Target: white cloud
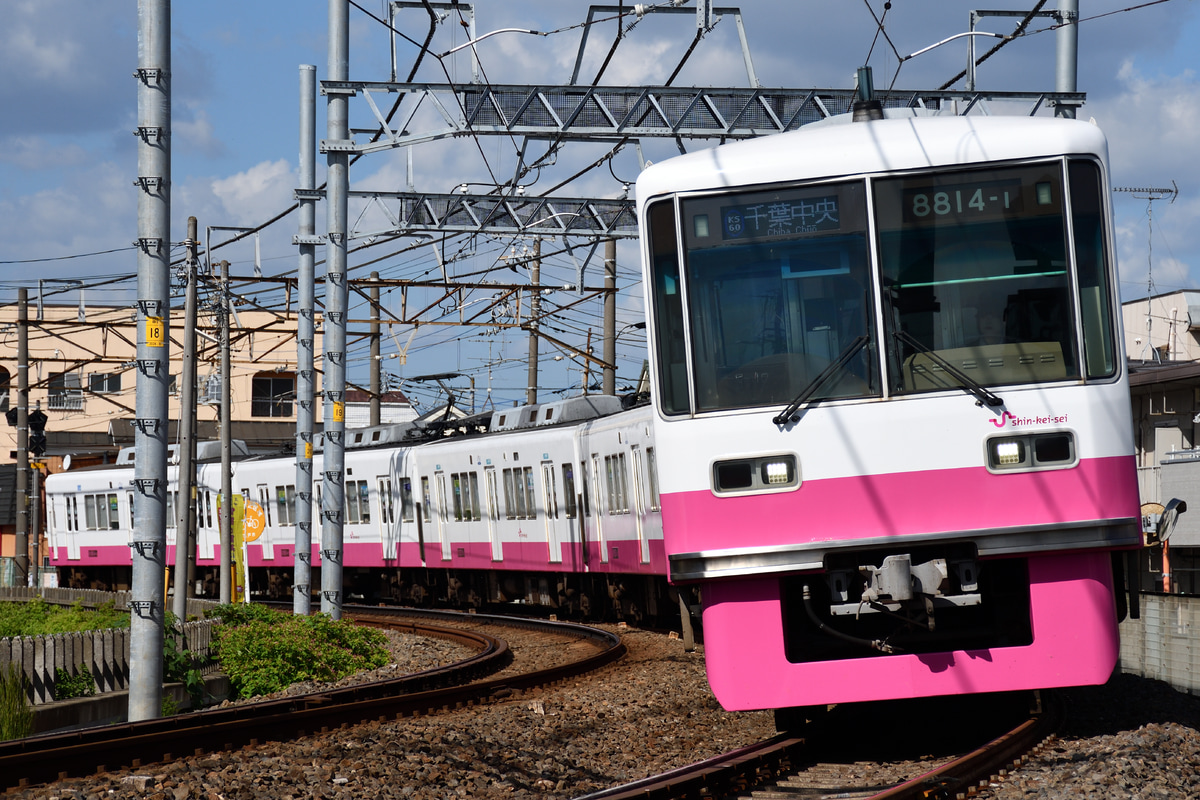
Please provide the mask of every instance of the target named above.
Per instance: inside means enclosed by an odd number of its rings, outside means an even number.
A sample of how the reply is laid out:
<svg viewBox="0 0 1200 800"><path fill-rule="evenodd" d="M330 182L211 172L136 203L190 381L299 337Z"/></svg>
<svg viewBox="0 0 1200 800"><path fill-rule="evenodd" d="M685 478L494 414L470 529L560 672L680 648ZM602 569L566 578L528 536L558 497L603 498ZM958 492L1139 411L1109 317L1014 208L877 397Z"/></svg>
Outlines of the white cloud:
<svg viewBox="0 0 1200 800"><path fill-rule="evenodd" d="M84 148L73 142L57 146L41 136L13 136L0 142L0 162L12 164L24 171L35 171L77 166L86 163L90 156Z"/></svg>
<svg viewBox="0 0 1200 800"><path fill-rule="evenodd" d="M275 161L263 162L227 178L211 181L212 194L219 199L225 211L237 217L262 220L290 204L292 191L297 184L297 177L288 161L281 159Z"/></svg>

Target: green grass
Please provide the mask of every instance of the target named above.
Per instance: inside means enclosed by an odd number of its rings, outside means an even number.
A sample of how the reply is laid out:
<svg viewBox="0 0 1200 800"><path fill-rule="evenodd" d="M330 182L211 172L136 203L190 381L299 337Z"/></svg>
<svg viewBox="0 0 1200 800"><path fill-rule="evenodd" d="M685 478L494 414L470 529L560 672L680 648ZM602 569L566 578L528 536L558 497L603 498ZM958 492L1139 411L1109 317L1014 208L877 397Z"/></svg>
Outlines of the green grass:
<svg viewBox="0 0 1200 800"><path fill-rule="evenodd" d="M116 610L112 602L106 603L96 609L86 609L78 602L68 607L52 605L38 597L31 601L22 603L0 602L0 637L49 635L73 632L129 627L129 612Z"/></svg>

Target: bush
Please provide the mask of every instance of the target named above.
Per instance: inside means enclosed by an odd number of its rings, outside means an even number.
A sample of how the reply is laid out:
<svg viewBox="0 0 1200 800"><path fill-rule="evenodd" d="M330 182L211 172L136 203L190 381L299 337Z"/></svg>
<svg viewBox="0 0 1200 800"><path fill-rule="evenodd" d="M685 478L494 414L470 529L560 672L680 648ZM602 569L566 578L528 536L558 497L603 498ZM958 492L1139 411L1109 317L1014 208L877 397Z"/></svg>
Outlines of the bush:
<svg viewBox="0 0 1200 800"><path fill-rule="evenodd" d="M80 664L77 673L73 675L65 668L56 668L55 673L54 695L56 700L62 700L94 696L95 692L95 686L94 677L86 665Z"/></svg>
<svg viewBox="0 0 1200 800"><path fill-rule="evenodd" d="M192 654L187 648L182 626L174 613L167 611L164 622L164 643L163 648L164 670L164 682L181 682L188 693L192 709L199 709L204 703L205 685L200 670L196 668ZM163 716L170 716L178 711L177 704L171 701L173 709L170 713L166 712L168 698L164 696L164 707Z"/></svg>
<svg viewBox="0 0 1200 800"><path fill-rule="evenodd" d="M0 742L29 736L33 729L33 713L28 703L27 693L27 680L22 670L17 665L9 663L8 670L0 674Z"/></svg>
<svg viewBox="0 0 1200 800"><path fill-rule="evenodd" d="M233 627L241 626L256 621L264 622L270 624L278 624L291 616L263 605L254 603L242 604L233 603L220 605L205 611L206 618L218 618L225 625Z"/></svg>
<svg viewBox="0 0 1200 800"><path fill-rule="evenodd" d="M254 696L279 691L298 681L335 681L361 670L373 669L388 664L390 655L386 647L387 639L380 631L356 626L346 621L335 621L325 614L306 617L276 613L278 620L252 619L236 626L221 626L216 630L214 646L222 670L229 678L233 689L240 696Z"/></svg>

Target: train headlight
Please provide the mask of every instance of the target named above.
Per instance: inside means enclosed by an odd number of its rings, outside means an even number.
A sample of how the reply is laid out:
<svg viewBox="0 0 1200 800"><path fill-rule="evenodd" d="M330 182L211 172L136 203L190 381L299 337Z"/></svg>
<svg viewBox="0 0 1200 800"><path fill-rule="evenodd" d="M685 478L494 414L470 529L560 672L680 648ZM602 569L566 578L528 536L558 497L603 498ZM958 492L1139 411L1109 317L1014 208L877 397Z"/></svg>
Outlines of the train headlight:
<svg viewBox="0 0 1200 800"><path fill-rule="evenodd" d="M998 464L1003 465L1019 464L1022 460L1022 452L1023 448L1021 442L1015 441L1002 441L996 443L996 452Z"/></svg>
<svg viewBox="0 0 1200 800"><path fill-rule="evenodd" d="M988 469L994 472L1006 472L1069 468L1078 463L1074 434L1070 432L1057 431L1013 436L994 437L986 441L986 459Z"/></svg>
<svg viewBox="0 0 1200 800"><path fill-rule="evenodd" d="M790 473L789 464L784 461L770 461L763 464L762 467L765 482L770 485L786 485L790 479Z"/></svg>
<svg viewBox="0 0 1200 800"><path fill-rule="evenodd" d="M715 462L712 468L712 483L714 493L721 495L755 493L793 488L798 486L800 482L796 456L789 454L732 459Z"/></svg>

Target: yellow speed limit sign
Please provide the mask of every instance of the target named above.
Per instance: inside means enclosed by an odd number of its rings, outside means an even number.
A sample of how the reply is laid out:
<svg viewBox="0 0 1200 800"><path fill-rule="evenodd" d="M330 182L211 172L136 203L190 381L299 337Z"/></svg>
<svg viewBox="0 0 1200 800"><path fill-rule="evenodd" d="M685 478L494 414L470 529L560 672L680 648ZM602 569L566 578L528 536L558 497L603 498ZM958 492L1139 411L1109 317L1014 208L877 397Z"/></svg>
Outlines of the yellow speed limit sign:
<svg viewBox="0 0 1200 800"><path fill-rule="evenodd" d="M247 501L244 508L243 525L243 536L245 543L254 542L261 536L265 529L265 510L259 502Z"/></svg>

